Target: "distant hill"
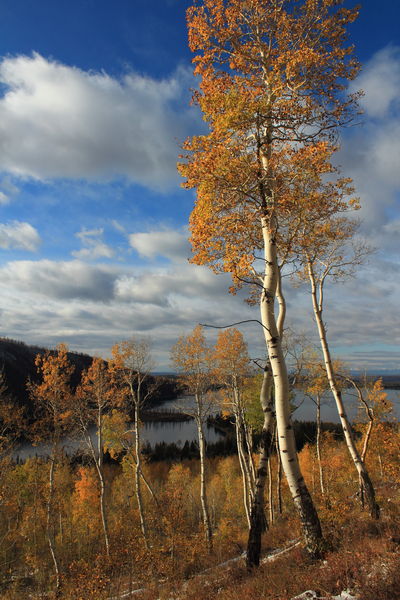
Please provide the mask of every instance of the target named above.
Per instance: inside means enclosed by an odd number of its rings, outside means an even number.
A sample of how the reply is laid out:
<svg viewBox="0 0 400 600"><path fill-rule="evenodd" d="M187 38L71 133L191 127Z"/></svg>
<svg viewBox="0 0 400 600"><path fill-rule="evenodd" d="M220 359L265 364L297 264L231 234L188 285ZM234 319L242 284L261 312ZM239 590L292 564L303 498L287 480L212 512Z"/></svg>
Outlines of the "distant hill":
<svg viewBox="0 0 400 600"><path fill-rule="evenodd" d="M27 391L26 384L29 379L35 382L39 380L35 364L35 358L37 354L44 354L48 349L32 345L28 345L23 342L5 338L0 338L0 368L4 369L8 391L17 404L26 407L27 418L33 417L33 408ZM149 377L149 383L157 382L157 388L151 400L152 405L159 403L163 400L176 398L180 391L176 378L172 375L157 375ZM90 355L70 351L67 356L75 368L71 383L74 388L79 384L82 371L89 367L93 359Z"/></svg>

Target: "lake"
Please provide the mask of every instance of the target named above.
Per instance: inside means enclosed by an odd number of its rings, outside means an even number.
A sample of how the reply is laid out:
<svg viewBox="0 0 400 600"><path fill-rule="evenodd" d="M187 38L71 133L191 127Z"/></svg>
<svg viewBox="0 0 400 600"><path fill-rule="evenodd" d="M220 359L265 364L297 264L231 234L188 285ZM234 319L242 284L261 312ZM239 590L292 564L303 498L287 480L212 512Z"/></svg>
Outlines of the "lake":
<svg viewBox="0 0 400 600"><path fill-rule="evenodd" d="M186 441L192 442L197 440L197 429L194 420L173 422L169 421L151 421L143 423L142 434L143 441L148 443L152 446L161 442L183 445ZM292 404L298 407L293 411L293 419L301 421L315 421L315 405L312 400L297 390ZM26 443L20 446L14 453L14 458L24 460L32 456L49 456L49 447L44 444L36 446ZM167 411L190 412L194 405L194 400L191 396L176 400L168 401L157 407L157 411ZM332 396L327 395L322 398L321 405L321 419L326 422L339 422L336 408ZM355 395L348 390L343 395L349 417L353 421L357 416L357 400ZM400 390L385 390L394 405L394 416L400 420ZM214 443L222 438L222 434L212 426L206 427L205 434L208 443ZM63 444L65 452L70 454L78 450L81 444L78 440L64 439ZM219 406L213 406L209 412L214 413L219 411ZM93 438L95 439L95 431L93 427Z"/></svg>

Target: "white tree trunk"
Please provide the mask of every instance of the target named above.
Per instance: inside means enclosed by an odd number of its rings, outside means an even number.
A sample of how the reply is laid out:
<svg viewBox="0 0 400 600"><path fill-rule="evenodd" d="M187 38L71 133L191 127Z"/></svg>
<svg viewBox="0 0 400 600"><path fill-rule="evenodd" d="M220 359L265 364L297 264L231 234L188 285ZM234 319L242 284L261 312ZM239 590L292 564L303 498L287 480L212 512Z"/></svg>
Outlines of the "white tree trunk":
<svg viewBox="0 0 400 600"><path fill-rule="evenodd" d="M265 271L263 291L261 297L261 316L275 387L275 404L278 436L282 465L293 500L300 516L307 550L313 556L319 556L321 551L322 535L321 527L317 513L301 472L298 460L293 429L291 422L289 397L290 393L287 370L279 333L275 317L274 303L280 274L277 258L274 228L276 228L275 218L271 215L262 219L262 228L264 241L265 261Z"/></svg>
<svg viewBox="0 0 400 600"><path fill-rule="evenodd" d="M54 524L53 521L53 507L54 485L55 457L55 450L54 448L50 458L49 481L49 488L46 511L46 532L49 548L53 563L56 577L56 594L58 597L61 587L61 577L58 559L55 548L55 543L53 531Z"/></svg>
<svg viewBox="0 0 400 600"><path fill-rule="evenodd" d="M275 414L273 410L272 383L272 375L269 362L264 369L263 381L260 393L260 401L264 417L263 428L261 434L259 461L256 476L255 490L251 513L251 519L246 558L248 568L259 566L261 549L261 537L266 528L266 521L264 509L264 493L266 480L268 471L267 468L272 446L272 432L275 420Z"/></svg>
<svg viewBox="0 0 400 600"><path fill-rule="evenodd" d="M200 400L196 397L198 409L196 420L198 432L200 459L200 494L206 542L210 553L212 550L212 530L209 512L206 489L206 475L205 452L205 443L202 418L200 404Z"/></svg>
<svg viewBox="0 0 400 600"><path fill-rule="evenodd" d="M106 486L103 469L103 449L102 426L102 410L99 406L97 418L97 454L89 432L85 423L82 425L84 437L88 446L95 466L100 488L100 510L107 557L110 555L110 548L107 513L105 499Z"/></svg>
<svg viewBox="0 0 400 600"><path fill-rule="evenodd" d="M243 489L243 499L246 517L248 524L249 529L250 527L250 511L249 496L250 492L249 487L249 480L247 471L246 466L246 460L244 456L243 447L243 441L241 433L241 425L238 414L236 412L235 419L235 424L236 438L237 448L239 463L242 475Z"/></svg>
<svg viewBox="0 0 400 600"><path fill-rule="evenodd" d="M108 527L108 521L105 500L106 485L105 483L103 465L103 450L102 427L102 409L99 407L98 416L98 442L97 465L97 469L100 486L100 506L102 523L107 557L110 555L110 547Z"/></svg>
<svg viewBox="0 0 400 600"><path fill-rule="evenodd" d="M319 300L317 297L317 288L315 276L311 261L308 261L308 272L311 286L311 290L314 314L318 329L321 346L324 358L326 372L330 387L335 400L346 443L348 449L355 466L368 503L371 516L376 519L379 519L380 510L375 498L375 491L367 470L356 446L352 431L352 428L347 416L343 401L342 396L337 384L327 340L325 325L322 318L323 300L323 279L320 283L319 292Z"/></svg>
<svg viewBox="0 0 400 600"><path fill-rule="evenodd" d="M325 489L323 469L322 465L321 452L321 446L320 442L321 438L321 400L320 395L321 394L317 393L316 408L316 423L317 427L316 436L316 451L319 470L319 477L321 493L324 499L326 495Z"/></svg>
<svg viewBox="0 0 400 600"><path fill-rule="evenodd" d="M136 456L135 475L135 488L141 529L147 550L149 546L146 518L145 518L143 502L141 486L141 453L140 430L140 419L139 402L135 401L135 421L134 425L135 437L135 452Z"/></svg>
<svg viewBox="0 0 400 600"><path fill-rule="evenodd" d="M270 524L272 524L274 520L273 494L272 485L272 475L271 456L268 461L268 500L269 516L269 520Z"/></svg>
<svg viewBox="0 0 400 600"><path fill-rule="evenodd" d="M277 463L277 480L276 484L277 504L277 510L279 515L282 515L283 511L282 504L282 464L280 456L279 447L279 442L276 431L276 436L275 443L276 441Z"/></svg>

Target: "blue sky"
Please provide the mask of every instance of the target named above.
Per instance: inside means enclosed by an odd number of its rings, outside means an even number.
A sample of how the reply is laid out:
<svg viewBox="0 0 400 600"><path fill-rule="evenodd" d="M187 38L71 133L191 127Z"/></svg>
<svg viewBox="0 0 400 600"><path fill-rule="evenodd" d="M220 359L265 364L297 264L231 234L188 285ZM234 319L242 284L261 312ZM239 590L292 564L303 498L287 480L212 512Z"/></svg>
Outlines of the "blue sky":
<svg viewBox="0 0 400 600"><path fill-rule="evenodd" d="M118 0L112 3L101 0L44 1L2 0L0 24L0 274L2 285L0 308L0 335L49 346L65 341L72 349L107 356L112 343L133 335L151 336L158 371L169 369L169 348L180 334L189 332L200 320L217 324L258 317L256 311L243 304L240 298L227 296L228 279L187 263L189 252L186 227L194 196L181 188L175 165L181 141L204 126L197 110L189 105L190 87L194 86L186 35L185 8L191 4L183 0ZM400 227L399 193L400 181L400 67L399 10L396 2L369 0L363 4L359 19L349 30L364 68L354 86L365 88L363 125L344 132L339 160L345 173L353 177L362 201L363 235L379 249L355 279L329 289L326 316L330 337L337 353L353 367L372 370L399 369L400 333L398 302L400 294L398 254ZM288 289L290 326L314 336L308 296L304 289ZM243 329L255 356L262 351L261 335L251 325Z"/></svg>

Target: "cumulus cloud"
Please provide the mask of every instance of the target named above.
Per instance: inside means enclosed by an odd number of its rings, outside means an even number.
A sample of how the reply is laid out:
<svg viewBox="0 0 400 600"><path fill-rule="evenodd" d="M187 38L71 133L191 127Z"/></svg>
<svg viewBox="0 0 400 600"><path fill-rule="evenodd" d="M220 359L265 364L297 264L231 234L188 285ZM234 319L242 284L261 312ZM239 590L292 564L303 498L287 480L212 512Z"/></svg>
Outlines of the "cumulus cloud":
<svg viewBox="0 0 400 600"><path fill-rule="evenodd" d="M392 110L399 107L400 101L400 48L395 46L390 46L379 50L365 66L360 75L350 88L354 91L359 88L363 90L365 94L361 101L361 103L368 116L376 118L383 118Z"/></svg>
<svg viewBox="0 0 400 600"><path fill-rule="evenodd" d="M150 303L158 305L175 305L180 297L195 303L200 299L204 302L209 302L227 292L229 285L229 276L217 276L205 267L190 265L177 265L167 270L146 271L138 275L125 275L116 280L116 297L122 301L127 302L132 301Z"/></svg>
<svg viewBox="0 0 400 600"><path fill-rule="evenodd" d="M99 266L93 266L78 260L67 261L38 260L40 261L11 261L1 269L2 280L20 290L62 300L68 300L73 298L88 299L102 302L106 302L112 299L114 294L114 283L117 275L113 269L103 265Z"/></svg>
<svg viewBox="0 0 400 600"><path fill-rule="evenodd" d="M363 126L356 129L351 129L344 133L339 161L343 166L345 173L350 175L354 180L357 192L360 196L362 205L361 216L364 222L363 226L368 235L373 237L372 242L380 246L385 243L383 228L391 220L393 211L399 210L400 173L398 158L400 154L400 47L389 46L376 53L365 66L361 74L351 86L351 91L361 88L366 92L360 103L365 112L363 119Z"/></svg>
<svg viewBox="0 0 400 600"><path fill-rule="evenodd" d="M176 181L175 165L178 151L178 141L184 138L194 118L194 111L186 108L187 98L183 99L190 84L190 71L180 67L169 79L157 80L131 72L118 80L103 73L88 72L53 61L35 53L31 56L6 57L0 64L0 81L4 91L0 103L0 170L41 179L58 177L100 179L125 176L138 183L158 190Z"/></svg>
<svg viewBox="0 0 400 600"><path fill-rule="evenodd" d="M19 190L17 186L13 183L10 176L6 175L0 181L0 205L4 205L9 204L10 201L18 194Z"/></svg>
<svg viewBox="0 0 400 600"><path fill-rule="evenodd" d="M175 262L185 262L190 255L190 245L188 241L188 232L186 228L180 231L169 229L131 234L129 237L130 244L141 256L152 259L158 256L164 256Z"/></svg>
<svg viewBox="0 0 400 600"><path fill-rule="evenodd" d="M76 258L84 260L93 260L101 258L111 258L115 255L115 251L109 246L103 242L102 237L104 232L102 228L98 229L84 230L75 234L80 239L83 246L81 250L72 252L72 255Z"/></svg>
<svg viewBox="0 0 400 600"><path fill-rule="evenodd" d="M236 321L238 309L242 318L249 317L254 309L242 305L239 299L227 295L228 277L217 276L205 268L180 263L163 268L135 272L120 265L92 265L79 261L12 261L0 269L2 284L2 305L0 310L3 326L11 337L48 346L65 340L74 349L107 356L111 347L115 342L135 334L153 336L158 340L153 348L158 370L170 369L169 353L178 336L191 330L199 322L224 325ZM262 342L262 336L257 335L257 328L250 327L249 335L254 334Z"/></svg>
<svg viewBox="0 0 400 600"><path fill-rule="evenodd" d="M37 251L41 241L40 235L35 228L28 223L17 221L13 221L8 224L0 224L0 248L5 249L16 249L25 250L33 252Z"/></svg>

